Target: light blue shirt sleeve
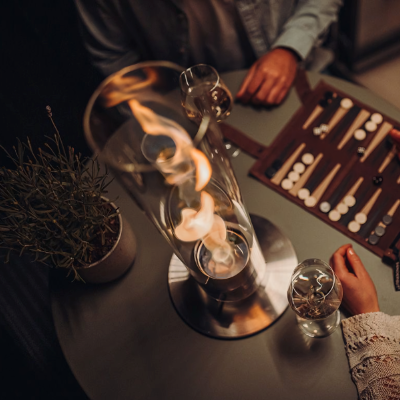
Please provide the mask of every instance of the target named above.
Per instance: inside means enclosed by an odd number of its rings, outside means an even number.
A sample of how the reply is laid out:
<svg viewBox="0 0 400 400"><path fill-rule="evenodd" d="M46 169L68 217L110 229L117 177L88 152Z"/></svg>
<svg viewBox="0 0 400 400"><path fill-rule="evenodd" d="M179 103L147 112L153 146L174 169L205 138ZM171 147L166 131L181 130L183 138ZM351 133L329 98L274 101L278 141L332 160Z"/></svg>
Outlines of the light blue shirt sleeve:
<svg viewBox="0 0 400 400"><path fill-rule="evenodd" d="M285 22L279 35L271 46L271 49L279 47L289 48L296 52L302 60L306 59L314 47L318 47L321 43L330 25L337 20L338 12L342 4L342 0L299 0L292 16Z"/></svg>

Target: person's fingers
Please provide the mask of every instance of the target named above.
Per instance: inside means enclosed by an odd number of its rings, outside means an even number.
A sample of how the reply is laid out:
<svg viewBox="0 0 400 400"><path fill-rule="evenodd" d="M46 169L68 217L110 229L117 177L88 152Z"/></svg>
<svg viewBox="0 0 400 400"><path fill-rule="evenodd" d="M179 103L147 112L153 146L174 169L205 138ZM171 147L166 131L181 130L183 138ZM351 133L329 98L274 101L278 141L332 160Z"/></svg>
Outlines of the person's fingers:
<svg viewBox="0 0 400 400"><path fill-rule="evenodd" d="M256 71L256 67L254 64L253 66L248 73L245 78L241 85L241 86L236 96L237 99L243 100L243 97L247 91L250 83L252 81Z"/></svg>
<svg viewBox="0 0 400 400"><path fill-rule="evenodd" d="M276 100L276 104L278 105L282 103L283 100L287 95L289 91L290 87L291 86L287 87L285 88L287 89L282 90L278 96Z"/></svg>
<svg viewBox="0 0 400 400"><path fill-rule="evenodd" d="M332 268L336 275L340 276L338 277L340 278L349 273L345 264L345 260L343 256L337 253L333 254Z"/></svg>
<svg viewBox="0 0 400 400"><path fill-rule="evenodd" d="M268 104L267 99L271 91L274 87L276 81L272 78L268 77L263 82L261 86L259 87L257 92L252 96L251 101L254 104Z"/></svg>
<svg viewBox="0 0 400 400"><path fill-rule="evenodd" d="M341 247L336 250L334 254L338 253L339 254L344 257L346 254L348 248L352 247L352 245L350 244L344 244L346 245L342 245Z"/></svg>
<svg viewBox="0 0 400 400"><path fill-rule="evenodd" d="M252 101L253 97L257 94L259 90L263 85L265 81L265 76L262 74L256 71L250 83L249 83L245 92L242 96L241 98L242 102L246 103Z"/></svg>
<svg viewBox="0 0 400 400"><path fill-rule="evenodd" d="M270 104L279 104L282 99L284 98L288 91L290 87L290 84L288 87L286 77L280 77L275 83L274 87L271 90L267 99L267 103Z"/></svg>
<svg viewBox="0 0 400 400"><path fill-rule="evenodd" d="M348 270L345 262L345 258L347 249L351 247L351 244L347 244L342 246L337 250L335 252L332 256L331 259L330 264L335 273L339 276L343 276L348 273Z"/></svg>
<svg viewBox="0 0 400 400"><path fill-rule="evenodd" d="M356 276L359 277L363 276L366 272L365 268L361 260L352 247L349 247L346 252L346 255L349 262Z"/></svg>

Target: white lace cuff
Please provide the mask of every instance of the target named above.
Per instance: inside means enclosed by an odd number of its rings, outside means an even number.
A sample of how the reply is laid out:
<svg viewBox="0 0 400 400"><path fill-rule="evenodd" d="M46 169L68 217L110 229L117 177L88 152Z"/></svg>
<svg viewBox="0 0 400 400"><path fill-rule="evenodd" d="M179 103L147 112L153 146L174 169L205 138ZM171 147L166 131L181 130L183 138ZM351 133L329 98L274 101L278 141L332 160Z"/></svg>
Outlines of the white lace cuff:
<svg viewBox="0 0 400 400"><path fill-rule="evenodd" d="M381 312L360 314L342 321L342 327L346 345L346 351L348 355L350 367L352 368L368 357L375 356L379 356L391 354L400 354L400 316L393 317Z"/></svg>
<svg viewBox="0 0 400 400"><path fill-rule="evenodd" d="M342 321L342 328L344 337L346 344L346 351L349 361L352 377L355 382L361 398L369 399L382 398L387 398L400 399L400 317L387 315L381 312L376 312L357 315ZM387 396L390 392L390 397L381 397L383 394ZM380 394L377 398L374 394Z"/></svg>

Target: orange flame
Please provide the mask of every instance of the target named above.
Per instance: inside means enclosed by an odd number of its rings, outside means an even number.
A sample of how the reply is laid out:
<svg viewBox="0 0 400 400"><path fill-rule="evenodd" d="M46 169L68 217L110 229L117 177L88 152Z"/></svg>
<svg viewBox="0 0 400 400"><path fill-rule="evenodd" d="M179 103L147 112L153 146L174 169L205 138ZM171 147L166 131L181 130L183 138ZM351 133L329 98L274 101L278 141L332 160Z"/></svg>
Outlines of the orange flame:
<svg viewBox="0 0 400 400"><path fill-rule="evenodd" d="M175 228L175 236L180 240L187 242L198 240L209 233L214 223L214 201L211 195L204 191L201 191L201 206L199 211L189 208L182 209L181 215L182 219L180 224Z"/></svg>
<svg viewBox="0 0 400 400"><path fill-rule="evenodd" d="M140 91L154 83L157 79L157 72L151 68L147 68L143 70L146 76L146 77L142 79L137 76L127 76L115 75L111 81L106 85L103 91L105 106L108 107L112 107L129 100L139 91Z"/></svg>
<svg viewBox="0 0 400 400"><path fill-rule="evenodd" d="M203 190L211 179L212 169L209 161L203 152L195 148L189 135L181 126L174 121L158 115L147 107L143 106L136 100L132 98L135 92L154 82L156 78L156 73L150 69L147 73L147 78L143 81L136 77L115 77L110 88L107 88L106 101L106 106L112 107L126 100L132 112L141 126L144 132L150 135L164 135L169 137L174 141L176 148L174 155L170 158L172 162L167 165L158 164L161 171L169 174L173 172L173 167L188 158L188 163L193 163L196 171L196 178L195 191L200 192L200 209L197 211L191 208L184 208L181 212L181 223L175 228L175 235L179 240L187 242L194 241L201 239L208 250L211 251L218 268L226 270L227 266L223 264L233 257L230 246L226 240L226 227L222 218L214 214L214 199L210 194ZM175 181L167 179L171 184Z"/></svg>
<svg viewBox="0 0 400 400"><path fill-rule="evenodd" d="M204 153L197 149L193 148L191 151L191 155L193 159L194 163L196 167L196 182L195 191L201 191L205 187L211 178L212 170L211 166L207 158Z"/></svg>

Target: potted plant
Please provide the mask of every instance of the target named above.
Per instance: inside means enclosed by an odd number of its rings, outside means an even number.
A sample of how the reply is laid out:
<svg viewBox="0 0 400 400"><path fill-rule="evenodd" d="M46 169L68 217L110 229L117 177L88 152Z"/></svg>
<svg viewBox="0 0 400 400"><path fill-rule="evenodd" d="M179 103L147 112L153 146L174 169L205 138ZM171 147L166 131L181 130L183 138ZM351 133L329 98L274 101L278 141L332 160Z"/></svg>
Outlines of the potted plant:
<svg viewBox="0 0 400 400"><path fill-rule="evenodd" d="M0 248L6 249L6 263L11 252L16 251L21 255L27 251L34 255L34 260L58 268L65 268L75 279L96 283L114 280L126 272L132 264L136 254L136 240L131 228L122 217L114 203L104 197L110 181L107 171L101 173L99 161L95 158L84 158L71 147L65 148L53 120L50 107L48 113L56 131L51 145L46 142L44 150L40 149L35 153L29 140L25 144L18 140L18 145L13 154L4 149L15 165L15 169L0 168Z"/></svg>

